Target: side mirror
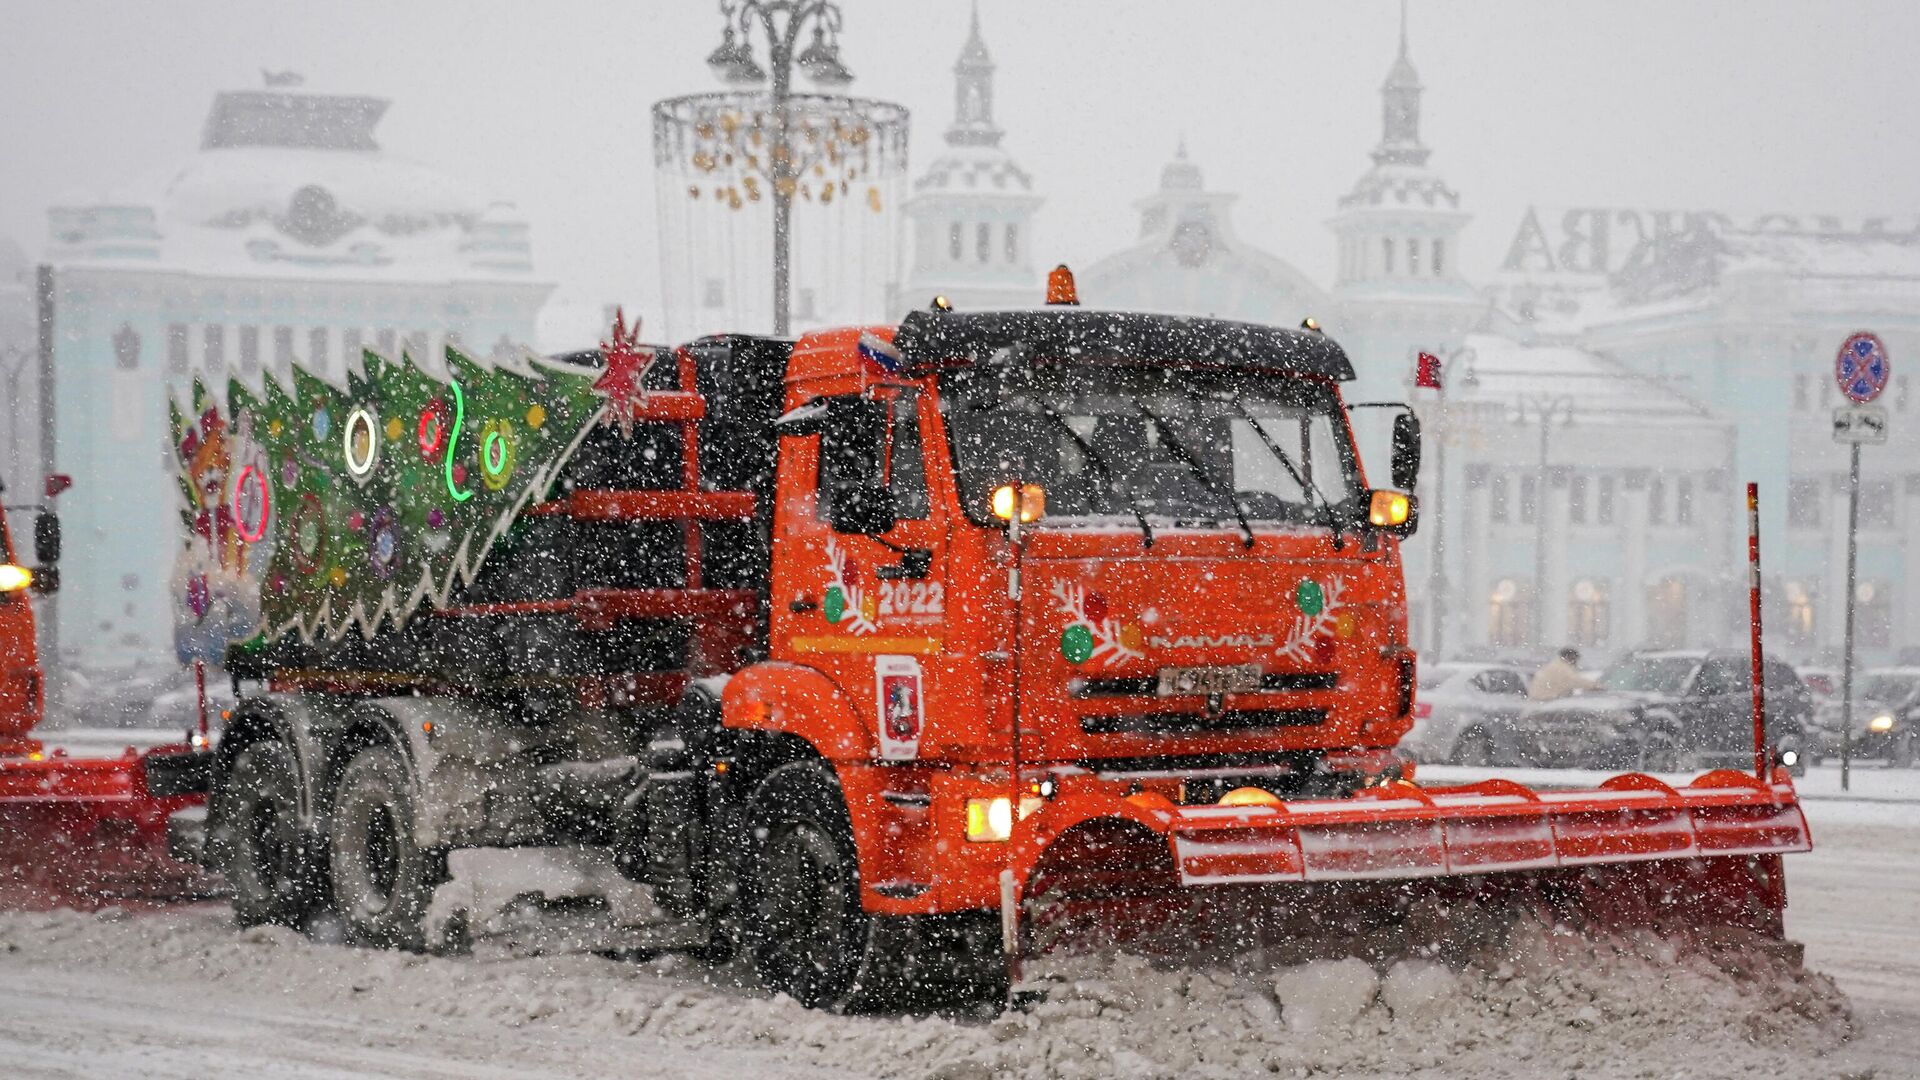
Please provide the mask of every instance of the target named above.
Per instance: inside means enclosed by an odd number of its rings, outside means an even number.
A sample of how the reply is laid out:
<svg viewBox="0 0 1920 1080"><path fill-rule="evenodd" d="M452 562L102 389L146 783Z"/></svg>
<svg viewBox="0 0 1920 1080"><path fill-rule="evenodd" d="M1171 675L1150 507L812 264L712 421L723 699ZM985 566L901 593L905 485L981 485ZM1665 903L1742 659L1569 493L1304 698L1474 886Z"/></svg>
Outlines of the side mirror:
<svg viewBox="0 0 1920 1080"><path fill-rule="evenodd" d="M34 527L36 560L45 568L59 561L61 555L62 537L60 520L52 511L43 509L36 517Z"/></svg>
<svg viewBox="0 0 1920 1080"><path fill-rule="evenodd" d="M1421 424L1417 416L1409 412L1403 412L1395 417L1392 429L1391 464L1391 475L1394 486L1404 491L1412 491L1416 484L1422 457L1422 441Z"/></svg>

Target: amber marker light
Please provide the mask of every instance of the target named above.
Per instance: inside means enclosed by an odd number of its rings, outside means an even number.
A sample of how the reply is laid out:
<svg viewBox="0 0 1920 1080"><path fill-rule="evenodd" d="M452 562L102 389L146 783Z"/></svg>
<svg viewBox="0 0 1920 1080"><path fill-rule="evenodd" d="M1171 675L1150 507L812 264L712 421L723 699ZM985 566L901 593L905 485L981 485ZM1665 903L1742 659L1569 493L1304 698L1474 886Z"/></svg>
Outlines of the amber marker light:
<svg viewBox="0 0 1920 1080"><path fill-rule="evenodd" d="M32 584L33 574L28 568L9 563L0 565L0 593L7 593L25 590Z"/></svg>
<svg viewBox="0 0 1920 1080"><path fill-rule="evenodd" d="M994 516L1004 521L1012 521L1016 499L1016 486L1020 517L1023 523L1035 521L1045 515L1045 493L1043 488L1033 484L998 486L991 494L991 509Z"/></svg>
<svg viewBox="0 0 1920 1080"><path fill-rule="evenodd" d="M1224 794L1218 801L1218 806L1279 806L1283 801L1271 792L1261 788L1248 786L1236 788Z"/></svg>
<svg viewBox="0 0 1920 1080"><path fill-rule="evenodd" d="M1369 521L1373 526L1385 528L1395 527L1405 523L1409 517L1410 505L1408 497L1403 493L1387 490L1377 490L1372 493L1369 505Z"/></svg>

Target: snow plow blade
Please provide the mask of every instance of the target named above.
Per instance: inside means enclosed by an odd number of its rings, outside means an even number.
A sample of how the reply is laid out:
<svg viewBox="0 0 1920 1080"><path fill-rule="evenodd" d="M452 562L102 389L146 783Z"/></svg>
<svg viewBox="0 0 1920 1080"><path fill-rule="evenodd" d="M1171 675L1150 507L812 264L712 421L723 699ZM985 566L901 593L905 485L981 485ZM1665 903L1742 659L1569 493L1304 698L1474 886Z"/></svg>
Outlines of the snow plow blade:
<svg viewBox="0 0 1920 1080"><path fill-rule="evenodd" d="M1774 941L1782 939L1785 889L1778 856L1811 850L1810 835L1791 783L1782 771L1766 782L1744 773L1715 770L1678 789L1645 774L1625 774L1586 791L1539 791L1505 780L1431 789L1402 781L1371 788L1345 799L1263 800L1241 805L1181 806L1160 798L1134 796L1127 820L1093 819L1063 831L1036 862L1029 886L1028 922L1040 951L1087 941L1160 951L1213 944L1298 943L1304 938L1372 934L1389 924L1406 932L1422 905L1455 931L1471 906L1493 913L1528 909L1562 923L1607 930L1647 927L1675 935L1731 926Z"/></svg>
<svg viewBox="0 0 1920 1080"><path fill-rule="evenodd" d="M1258 805L1177 808L1169 835L1180 879L1186 885L1265 881L1319 881L1490 873L1649 860L1802 852L1812 849L1807 826L1790 784L1774 787L1742 773L1714 771L1679 790L1643 773L1614 777L1595 790L1535 792L1514 782L1493 780L1462 787L1428 789L1405 783L1365 790L1353 798Z"/></svg>
<svg viewBox="0 0 1920 1080"><path fill-rule="evenodd" d="M143 754L130 750L118 758L50 756L0 759L0 909L43 909L51 907L90 907L130 901L169 901L210 894L213 884L201 869L173 860L167 852L167 821L172 812L203 802L203 795L156 796L147 789L148 759L187 749L162 747Z"/></svg>

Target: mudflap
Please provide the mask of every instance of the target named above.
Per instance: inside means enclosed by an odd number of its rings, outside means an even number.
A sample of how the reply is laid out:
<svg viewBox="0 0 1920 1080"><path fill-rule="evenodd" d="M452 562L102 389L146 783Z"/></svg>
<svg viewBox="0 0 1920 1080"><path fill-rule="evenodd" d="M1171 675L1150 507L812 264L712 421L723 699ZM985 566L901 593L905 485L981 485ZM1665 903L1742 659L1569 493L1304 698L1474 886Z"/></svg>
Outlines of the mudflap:
<svg viewBox="0 0 1920 1080"><path fill-rule="evenodd" d="M1784 940L1785 885L1781 855L1811 848L1804 819L1785 776L1766 783L1737 773L1711 773L1682 790L1636 774L1618 777L1594 791L1537 793L1498 780L1465 788L1423 789L1399 784L1350 798L1226 807L1159 807L1149 821L1095 818L1063 831L1036 860L1023 901L1023 948L1031 955L1105 947L1198 959L1226 959L1254 948L1285 964L1322 956L1459 955L1506 932L1518 918L1534 918L1595 935L1649 931L1668 937L1736 937L1798 961L1798 949Z"/></svg>

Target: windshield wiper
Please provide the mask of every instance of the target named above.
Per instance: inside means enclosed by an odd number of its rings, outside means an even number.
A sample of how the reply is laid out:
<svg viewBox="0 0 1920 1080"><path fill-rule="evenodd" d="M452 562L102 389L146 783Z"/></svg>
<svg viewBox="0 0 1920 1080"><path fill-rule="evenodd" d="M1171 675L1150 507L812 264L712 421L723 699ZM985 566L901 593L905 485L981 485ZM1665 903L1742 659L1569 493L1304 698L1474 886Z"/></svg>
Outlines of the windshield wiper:
<svg viewBox="0 0 1920 1080"><path fill-rule="evenodd" d="M1104 476L1109 487L1116 496L1126 496L1129 508L1143 532L1143 546L1149 549L1153 545L1154 536L1146 515L1140 508L1137 500L1128 493L1123 493L1120 481L1108 462L1074 429L1058 411L1045 402L1038 402L1043 413L1057 424L1073 441L1095 468Z"/></svg>
<svg viewBox="0 0 1920 1080"><path fill-rule="evenodd" d="M1235 397L1232 404L1247 422L1263 445L1286 470L1307 496L1310 508L1320 510L1322 521L1332 529L1336 550L1342 543L1340 519L1310 476L1297 466L1281 447L1277 445L1240 398Z"/></svg>
<svg viewBox="0 0 1920 1080"><path fill-rule="evenodd" d="M1163 440L1208 490L1225 498L1233 512L1243 535L1244 546L1249 550L1255 546L1255 537L1244 511L1234 492L1223 489L1206 471L1204 466L1175 436L1166 422L1142 403L1135 402L1135 406L1154 426Z"/></svg>

